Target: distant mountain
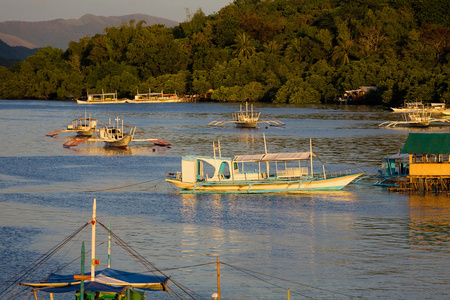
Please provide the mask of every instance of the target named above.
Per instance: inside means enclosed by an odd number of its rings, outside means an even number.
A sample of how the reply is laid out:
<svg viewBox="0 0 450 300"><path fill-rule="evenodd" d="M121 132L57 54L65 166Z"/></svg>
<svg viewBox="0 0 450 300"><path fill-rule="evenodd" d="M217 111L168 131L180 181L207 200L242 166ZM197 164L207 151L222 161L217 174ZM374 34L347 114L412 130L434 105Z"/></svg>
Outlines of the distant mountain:
<svg viewBox="0 0 450 300"><path fill-rule="evenodd" d="M142 20L148 25L161 24L167 27L173 27L178 25L178 22L162 18L151 16L144 14L135 14L120 16L113 16L107 17L87 14L79 19L59 19L48 21L31 22L17 21L12 21L0 22L0 39L11 46L22 46L30 48L38 48L50 46L66 50L70 41L77 41L81 38L87 36L92 36L96 34L103 33L105 28L110 27L115 27L134 19L136 23Z"/></svg>
<svg viewBox="0 0 450 300"><path fill-rule="evenodd" d="M32 55L38 50L37 48L31 49L26 47L20 46L10 46L1 40L0 41L0 66L4 66L9 67L20 61L21 61L25 60L28 56Z"/></svg>

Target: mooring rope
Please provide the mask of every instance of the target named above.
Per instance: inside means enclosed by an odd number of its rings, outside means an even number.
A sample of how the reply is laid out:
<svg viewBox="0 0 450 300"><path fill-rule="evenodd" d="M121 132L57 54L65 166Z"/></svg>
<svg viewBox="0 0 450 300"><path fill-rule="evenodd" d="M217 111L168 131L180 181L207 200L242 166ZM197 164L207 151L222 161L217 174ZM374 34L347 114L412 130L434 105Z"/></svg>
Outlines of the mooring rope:
<svg viewBox="0 0 450 300"><path fill-rule="evenodd" d="M149 181L145 181L132 184L120 186L118 187L104 188L106 189L89 190L83 192L90 193L103 191L107 191L120 189L133 186L139 185L147 183L157 181L155 180L147 180ZM161 179L153 186L150 187L156 188L157 185L161 183L164 179Z"/></svg>
<svg viewBox="0 0 450 300"><path fill-rule="evenodd" d="M35 272L47 261L57 252L62 248L74 237L86 227L91 222L88 222L78 229L73 233L67 237L61 242L51 249L51 250L44 254L38 259L20 271L15 275L5 282L1 287L6 286L9 282L9 285L2 291L0 291L0 296L4 295L10 291L12 287L17 285L22 280Z"/></svg>

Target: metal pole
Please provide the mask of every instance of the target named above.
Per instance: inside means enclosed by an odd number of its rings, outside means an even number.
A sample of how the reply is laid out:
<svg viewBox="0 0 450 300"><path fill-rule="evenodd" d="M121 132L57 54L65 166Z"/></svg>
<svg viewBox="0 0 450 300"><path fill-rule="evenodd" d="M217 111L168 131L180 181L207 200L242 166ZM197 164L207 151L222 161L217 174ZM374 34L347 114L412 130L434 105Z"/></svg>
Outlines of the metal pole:
<svg viewBox="0 0 450 300"><path fill-rule="evenodd" d="M311 172L311 176L315 175L313 173L313 159L312 144L312 140L310 137L310 156Z"/></svg>
<svg viewBox="0 0 450 300"><path fill-rule="evenodd" d="M220 264L218 256L217 259L217 292L218 296L217 300L220 300Z"/></svg>
<svg viewBox="0 0 450 300"><path fill-rule="evenodd" d="M111 268L111 224L109 221L108 228L108 258L107 267L110 268Z"/></svg>
<svg viewBox="0 0 450 300"><path fill-rule="evenodd" d="M91 254L91 282L95 282L95 245L96 225L96 198L94 198L93 209L93 214L92 219L91 221L92 225ZM91 299L94 299L95 295L95 291L91 291Z"/></svg>
<svg viewBox="0 0 450 300"><path fill-rule="evenodd" d="M83 240L82 244L81 255L81 275L83 276L85 273L85 244ZM80 300L84 300L84 280L81 280L80 287Z"/></svg>
<svg viewBox="0 0 450 300"><path fill-rule="evenodd" d="M93 208L93 213L91 222L92 224L91 244L91 281L94 282L95 280L95 262L94 264L95 256L95 245L96 225L96 200L94 197Z"/></svg>

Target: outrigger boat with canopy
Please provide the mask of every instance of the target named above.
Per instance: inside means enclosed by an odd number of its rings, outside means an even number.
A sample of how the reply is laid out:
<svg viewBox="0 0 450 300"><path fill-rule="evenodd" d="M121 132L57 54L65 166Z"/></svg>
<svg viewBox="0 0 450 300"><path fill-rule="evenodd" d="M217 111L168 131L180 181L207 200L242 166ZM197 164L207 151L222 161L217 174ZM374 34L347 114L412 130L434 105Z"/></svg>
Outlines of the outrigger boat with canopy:
<svg viewBox="0 0 450 300"><path fill-rule="evenodd" d="M170 147L171 145L170 143L164 140L160 139L154 139L146 138L140 139L134 138L136 131L136 127L128 126L124 125L123 120L118 117L114 120L116 120L116 124L113 124L109 119L109 124L100 128L98 137L94 138L84 139L73 139L68 141L63 144L64 147L69 148L74 146L78 146L80 143L88 141L91 142L104 142L106 148L115 148L126 149L130 142L150 142L154 144L154 145ZM124 130L128 128L128 131Z"/></svg>
<svg viewBox="0 0 450 300"><path fill-rule="evenodd" d="M237 128L257 128L259 124L264 123L271 126L283 126L286 124L278 120L260 120L261 112L255 111L254 112L252 104L250 111L248 108L248 103L246 103L246 107L244 111L241 104L240 110L232 113L232 120L216 120L211 122L206 126L222 126L226 124L235 124Z"/></svg>
<svg viewBox="0 0 450 300"><path fill-rule="evenodd" d="M113 93L105 93L104 94L103 89L101 94L88 94L86 100L79 100L78 98L77 103L80 104L108 104L125 103L127 99L118 99L118 97L117 92Z"/></svg>
<svg viewBox="0 0 450 300"><path fill-rule="evenodd" d="M159 93L155 92L151 92L149 88L149 93L139 93L139 91L137 91L137 93L134 98L135 99L130 100L130 99L126 100L127 103L155 103L178 102L182 102L182 99L178 97L177 93L168 93L164 94L163 90Z"/></svg>
<svg viewBox="0 0 450 300"><path fill-rule="evenodd" d="M221 156L220 143L216 146L213 142L214 157L200 156L182 156L182 172L170 173L166 181L181 189L180 193L291 193L307 191L322 191L339 190L364 173L360 171L354 172L350 170L326 173L323 166L323 173L313 173L313 159L314 155L311 144L309 152L282 153L269 153L259 154L237 155L232 158ZM219 156L216 156L216 150L219 150Z"/></svg>
<svg viewBox="0 0 450 300"><path fill-rule="evenodd" d="M165 291L169 293L173 290L167 285L171 279L155 266L136 251L130 247L107 227L98 220L96 214L96 200L94 198L92 218L62 242L56 246L39 260L9 280L12 284L0 293L1 298L16 299L21 294L20 299L24 299L22 294L28 291L27 299L33 294L35 300L39 300L38 295L45 293L50 294L50 300L56 294L71 293L75 294L75 299L100 299L145 300L145 291ZM78 235L91 224L91 251L90 272L85 273L85 246L83 241L81 247L81 256L73 261L80 261L81 268L79 272L64 275L52 273L42 280L38 281L29 281L33 273L37 268L41 268L46 263L60 250L70 246L69 242L79 242ZM119 270L111 268L111 245L112 241L121 247L134 258L138 264L144 269L146 273L137 273ZM96 270L102 256L96 253L96 229L99 226L108 232L108 240L107 267L102 270ZM20 286L31 288L31 292L25 288L18 294L17 282ZM176 282L177 287L182 286ZM7 295L13 293L14 295Z"/></svg>
<svg viewBox="0 0 450 300"><path fill-rule="evenodd" d="M45 135L48 136L53 137L55 136L62 132L75 132L77 136L84 137L89 137L93 135L97 130L98 120L93 118L91 118L90 114L88 118L86 111L85 113L85 117L84 118L80 118L74 119L70 125L68 125L66 129L55 131L50 132Z"/></svg>
<svg viewBox="0 0 450 300"><path fill-rule="evenodd" d="M402 120L398 121L389 121L379 124L380 127L392 128L397 126L420 127L427 127L434 123L450 123L450 119L444 118L433 118L430 112L424 109L420 111L413 110L415 111L404 112L402 115Z"/></svg>

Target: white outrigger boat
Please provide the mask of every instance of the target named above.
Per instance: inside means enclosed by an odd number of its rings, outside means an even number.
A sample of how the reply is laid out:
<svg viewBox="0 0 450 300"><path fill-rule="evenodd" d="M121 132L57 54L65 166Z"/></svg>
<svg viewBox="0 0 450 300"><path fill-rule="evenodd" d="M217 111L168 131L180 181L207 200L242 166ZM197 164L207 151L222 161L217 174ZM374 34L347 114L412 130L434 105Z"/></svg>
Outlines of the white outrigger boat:
<svg viewBox="0 0 450 300"><path fill-rule="evenodd" d="M113 93L104 93L103 90L101 94L88 94L86 100L77 100L78 105L79 104L108 104L125 103L127 99L118 99L117 94L117 92Z"/></svg>
<svg viewBox="0 0 450 300"><path fill-rule="evenodd" d="M232 113L232 120L216 120L211 122L206 126L222 126L226 124L235 124L237 128L257 128L258 124L262 123L266 123L267 125L274 126L283 126L286 124L278 120L260 120L261 112L255 111L254 112L252 104L250 111L248 108L248 104L246 101L246 106L245 110L242 109L242 105L240 105L240 110Z"/></svg>
<svg viewBox="0 0 450 300"><path fill-rule="evenodd" d="M144 139L135 139L136 127L129 126L125 126L122 119L118 117L114 120L116 120L116 124L112 124L110 118L109 125L106 125L100 128L98 138L82 139L77 139L69 140L62 145L67 148L77 146L81 143L86 141L93 142L104 142L106 148L113 148L126 149L130 142L152 142L154 145L171 147L170 143L164 140L160 139L152 139L148 138ZM129 132L124 130L129 127Z"/></svg>
<svg viewBox="0 0 450 300"><path fill-rule="evenodd" d="M176 102L180 102L184 101L175 93L171 94L164 94L162 90L160 93L153 93L149 91L148 93L139 93L139 90L132 101L129 99L125 101L128 103L157 103Z"/></svg>
<svg viewBox="0 0 450 300"><path fill-rule="evenodd" d="M391 106L391 110L395 113L402 113L414 111L419 111L424 109L424 104L421 102L405 102L403 106L395 108Z"/></svg>
<svg viewBox="0 0 450 300"><path fill-rule="evenodd" d="M389 121L379 124L380 127L385 127L387 128L399 126L418 127L427 127L434 123L450 123L450 119L446 118L433 118L430 112L424 109L420 111L416 111L404 112L402 115L402 120L398 121Z"/></svg>
<svg viewBox="0 0 450 300"><path fill-rule="evenodd" d="M220 156L220 142L217 148L213 142L214 157L198 156L182 156L182 172L170 173L166 181L181 189L181 193L291 193L307 191L322 191L339 190L364 173L360 171L354 172L350 170L329 173L324 172L319 174L313 174L313 156L312 149L308 152L284 153L268 153L252 155L238 155L233 158ZM219 156L215 156L218 148Z"/></svg>
<svg viewBox="0 0 450 300"><path fill-rule="evenodd" d="M87 116L87 114L85 111L85 117L83 118L79 118L72 120L72 124L68 125L66 129L50 132L45 135L48 136L53 137L55 136L62 132L75 132L77 136L82 137L89 137L93 135L97 130L97 128L98 120Z"/></svg>

